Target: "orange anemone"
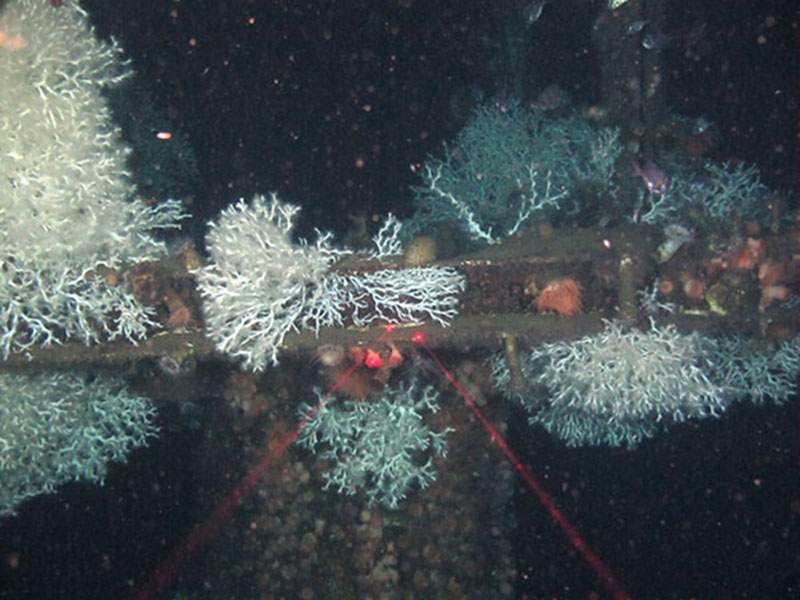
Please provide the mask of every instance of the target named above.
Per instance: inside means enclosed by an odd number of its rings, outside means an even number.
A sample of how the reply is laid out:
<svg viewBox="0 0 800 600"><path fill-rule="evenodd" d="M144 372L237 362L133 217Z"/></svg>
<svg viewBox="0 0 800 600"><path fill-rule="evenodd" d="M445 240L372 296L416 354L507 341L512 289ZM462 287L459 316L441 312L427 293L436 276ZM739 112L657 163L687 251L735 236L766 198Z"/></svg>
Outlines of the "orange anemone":
<svg viewBox="0 0 800 600"><path fill-rule="evenodd" d="M550 282L538 296L535 301L536 306L539 311L554 311L563 317L571 317L581 312L582 308L581 295L581 288L572 278L565 278L554 282Z"/></svg>

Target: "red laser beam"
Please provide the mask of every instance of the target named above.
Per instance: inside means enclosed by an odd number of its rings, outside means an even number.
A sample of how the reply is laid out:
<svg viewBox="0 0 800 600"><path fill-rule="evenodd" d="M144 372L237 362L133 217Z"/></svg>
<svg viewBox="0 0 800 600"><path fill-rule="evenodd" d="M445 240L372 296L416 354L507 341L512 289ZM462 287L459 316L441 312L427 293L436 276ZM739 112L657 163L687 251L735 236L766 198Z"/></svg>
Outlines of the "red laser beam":
<svg viewBox="0 0 800 600"><path fill-rule="evenodd" d="M313 409L307 412L292 431L286 434L280 442L249 470L246 476L221 502L206 521L202 523L173 551L172 555L159 566L152 577L131 596L131 600L147 600L163 593L174 581L180 568L200 549L217 534L227 519L238 506L241 500L252 491L269 469L286 451L309 421L315 416L343 383L361 364L356 363L343 373L327 393L321 398ZM569 540L591 566L615 600L630 600L630 597L616 580L608 567L588 546L576 529L563 514L532 473L521 463L502 437L491 424L425 341L423 333L418 332L411 338L426 350L447 379L472 410L493 440L501 449L567 536ZM393 326L387 326L385 332L377 338L370 348L374 347L393 331Z"/></svg>
<svg viewBox="0 0 800 600"><path fill-rule="evenodd" d="M490 435L493 442L497 444L537 497L564 532L572 544L590 565L615 600L630 600L630 596L617 581L609 568L588 545L576 529L557 506L552 498L543 488L530 470L522 464L503 438L486 418L463 388L454 378L430 347L426 344L423 333L419 332L414 335L413 340L421 345L428 353L447 379L453 386Z"/></svg>
<svg viewBox="0 0 800 600"><path fill-rule="evenodd" d="M156 570L153 576L130 597L131 600L146 600L158 596L168 589L174 581L181 566L185 563L212 538L216 536L224 523L239 505L240 501L251 492L272 466L288 449L308 423L322 408L338 389L361 364L356 363L343 373L326 394L322 396L314 408L307 412L292 431L288 433L259 461L251 468L243 479L220 503L208 519L195 528L189 535ZM387 326L384 332L375 340L370 348L377 345L394 330L394 326Z"/></svg>

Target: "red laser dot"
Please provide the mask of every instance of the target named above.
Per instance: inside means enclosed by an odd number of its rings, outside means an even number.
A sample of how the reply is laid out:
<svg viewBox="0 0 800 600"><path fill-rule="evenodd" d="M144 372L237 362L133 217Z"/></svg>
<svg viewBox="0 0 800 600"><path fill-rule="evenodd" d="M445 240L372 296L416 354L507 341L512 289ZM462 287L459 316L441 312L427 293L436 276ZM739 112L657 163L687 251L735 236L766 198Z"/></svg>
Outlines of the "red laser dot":
<svg viewBox="0 0 800 600"><path fill-rule="evenodd" d="M412 341L420 343L424 343L425 339L424 334L421 332L417 332L412 336Z"/></svg>
<svg viewBox="0 0 800 600"><path fill-rule="evenodd" d="M370 368L380 368L383 364L383 360L379 354L371 349L367 349L367 355L365 361L365 365Z"/></svg>

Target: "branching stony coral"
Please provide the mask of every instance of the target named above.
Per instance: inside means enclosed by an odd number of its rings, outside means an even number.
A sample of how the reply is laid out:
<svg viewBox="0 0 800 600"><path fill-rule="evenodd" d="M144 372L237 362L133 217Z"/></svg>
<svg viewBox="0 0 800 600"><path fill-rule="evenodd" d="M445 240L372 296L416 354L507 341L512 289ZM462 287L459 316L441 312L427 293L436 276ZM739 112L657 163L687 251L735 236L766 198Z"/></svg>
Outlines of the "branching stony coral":
<svg viewBox="0 0 800 600"><path fill-rule="evenodd" d="M692 203L700 208L714 222L726 222L736 213L753 218L755 214L761 217L767 213L767 198L770 193L769 188L761 182L758 170L755 166L741 163L735 165L729 162L719 165L710 162L705 165L707 180L691 187L689 194Z"/></svg>
<svg viewBox="0 0 800 600"><path fill-rule="evenodd" d="M437 433L431 430L423 420L422 411L438 411L438 393L430 386L420 389L416 382L405 386L387 387L379 400L372 402L326 398L317 390L319 407L303 404L299 409L304 422L300 432L299 443L315 451L321 446L320 457L334 462L331 470L324 474L326 481L325 488L336 487L339 493L351 495L364 490L371 506L377 503L396 509L415 483L425 489L436 477L432 458L447 455L446 435L450 428Z"/></svg>
<svg viewBox="0 0 800 600"><path fill-rule="evenodd" d="M748 219L763 221L769 215L768 199L773 192L761 182L758 170L754 165L725 163L718 164L708 161L698 173L688 165L676 164L670 169L670 187L669 192L658 197L641 190L631 221L651 224L663 224L692 219L693 210L704 219L716 223L726 223L736 215L746 215Z"/></svg>
<svg viewBox="0 0 800 600"><path fill-rule="evenodd" d="M574 341L543 344L521 357L522 371L531 386L518 394L511 390L509 373L502 358L495 358L493 371L496 385L507 394L516 396L531 413L530 422L540 424L571 446L608 444L633 446L669 423L722 414L730 401L730 389L714 382L706 373L709 354L715 350L714 342L697 334L684 334L671 327L652 326L649 331L625 328L619 323L609 322L603 332Z"/></svg>
<svg viewBox="0 0 800 600"><path fill-rule="evenodd" d="M472 239L485 243L496 243L512 235L532 221L549 218L558 211L562 213L574 210L575 201L569 197L575 187L590 185L601 194L613 190L614 164L621 150L616 129L599 129L577 117L557 119L546 117L541 112L528 109L513 98L501 107L491 104L478 107L451 145L445 145L443 158L430 156L421 172L424 184L414 189L418 211L408 226L408 236L430 228L438 222L448 221L462 225Z"/></svg>
<svg viewBox="0 0 800 600"><path fill-rule="evenodd" d="M748 397L758 405L768 399L777 403L786 402L797 393L797 377L800 372L800 338L796 337L782 342L771 350L755 351L751 342L740 336L726 336L717 340L716 350L709 358L709 373L712 379L730 390L737 399Z"/></svg>
<svg viewBox="0 0 800 600"><path fill-rule="evenodd" d="M102 277L100 271L157 257L166 249L153 235L159 229L175 227L182 215L179 203L170 201L153 208L133 198L135 190L124 168L128 149L119 142L119 130L113 123L100 89L118 84L131 74L117 43L100 41L95 38L86 14L76 2L67 2L58 10L41 1L15 0L5 3L0 12L0 30L13 32L25 41L21 48L0 51L0 81L4 82L0 102L0 280L0 351L3 355L39 344L58 342L71 337L87 342L119 337L135 340L143 336L149 323L148 311L137 304L125 285L113 285Z"/></svg>
<svg viewBox="0 0 800 600"><path fill-rule="evenodd" d="M244 367L261 369L269 362L276 362L279 349L287 333L296 330L304 312L310 310L325 290L316 284L323 281L331 263L339 254L329 243L329 235L320 236L315 245L294 244L290 236L299 207L283 203L273 194L268 201L264 196L256 196L249 204L241 201L225 210L218 221L212 224L206 240L210 256L209 264L196 274L202 296L207 330L219 351L244 360Z"/></svg>
<svg viewBox="0 0 800 600"><path fill-rule="evenodd" d="M738 336L711 338L696 333L684 334L671 327L652 326L649 331L627 330L617 323L608 323L604 332L572 342L559 342L540 346L521 356L521 369L529 384L522 390L514 390L505 360L500 354L492 359L494 381L500 391L517 400L531 413L530 422L540 424L571 446L603 444L632 446L671 423L693 418L719 415L731 402L748 398L758 405L769 399L777 403L785 402L797 393L796 379L800 370L800 337L784 341L774 347L757 352L748 341Z"/></svg>
<svg viewBox="0 0 800 600"><path fill-rule="evenodd" d="M20 42L0 49L0 257L0 355L74 338L86 343L123 337L133 341L143 337L152 323L148 310L137 303L124 281L103 275L110 269L158 257L166 248L155 236L157 230L176 227L183 215L179 202L168 201L152 207L135 198L135 189L124 167L128 149L122 144L101 91L126 79L131 73L116 42L101 42L95 37L86 13L75 0L68 0L57 10L47 3L30 0L9 0L0 6L0 30ZM74 480L103 481L110 461L123 461L133 448L143 445L157 429L152 423L155 411L150 401L131 395L120 383L101 378L88 381L73 375L0 375L0 514L11 514L25 498L52 491L60 484Z"/></svg>
<svg viewBox="0 0 800 600"><path fill-rule="evenodd" d="M0 378L0 516L12 514L23 501L36 495L55 492L56 487L70 481L103 482L110 462L124 462L132 450L145 444L158 430L154 423L155 408L148 399L132 395L121 382L105 378L96 378L90 381L80 376L63 374L39 375L18 375L2 374Z"/></svg>
<svg viewBox="0 0 800 600"><path fill-rule="evenodd" d="M393 323L431 319L445 325L457 314L458 294L464 289L464 277L451 267L421 267L405 269L380 269L367 273L340 273L330 270L335 260L352 252L335 248L331 243L329 234L319 234L315 244L292 240L294 221L299 208L282 202L273 193L269 199L258 195L249 203L241 201L224 211L218 221L212 224L206 240L210 255L209 264L196 273L206 318L206 331L220 352L242 360L244 367L259 370L276 361L285 336L292 331L350 324L361 326L377 322ZM377 239L375 254L364 255L378 259L389 248L400 248L388 239Z"/></svg>

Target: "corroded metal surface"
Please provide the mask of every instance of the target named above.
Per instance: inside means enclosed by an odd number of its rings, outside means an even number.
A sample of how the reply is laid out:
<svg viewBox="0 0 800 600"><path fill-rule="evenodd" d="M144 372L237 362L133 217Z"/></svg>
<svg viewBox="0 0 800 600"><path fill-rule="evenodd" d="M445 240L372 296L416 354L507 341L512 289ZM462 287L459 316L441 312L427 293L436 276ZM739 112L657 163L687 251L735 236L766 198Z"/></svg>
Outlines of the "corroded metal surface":
<svg viewBox="0 0 800 600"><path fill-rule="evenodd" d="M629 322L645 322L636 294L651 287L658 277L670 276L678 282L683 273L695 273L723 255L718 243L700 242L661 266L655 258L662 239L660 231L642 225L603 229L559 229L544 235L530 233L471 254L440 261L435 264L453 267L466 276L467 286L461 297L458 317L447 327L429 323L400 323L391 331L391 339L398 344L412 343L414 333L423 332L429 345L465 351L478 348L493 350L502 348L504 336L514 336L523 346L562 339L573 339L602 330L604 319L621 318ZM213 345L203 334L200 304L191 270L185 267L185 261L172 257L158 263L139 265L133 272L133 282L151 282L146 292L163 328L138 344L114 342L88 347L73 343L32 350L24 355L11 355L0 367L13 370L87 365L114 368L147 358L171 357L179 362L190 356L202 360L214 355ZM728 304L733 302L729 288L735 284L740 303L723 314L707 301L700 303L678 297L674 312L661 314L660 319L687 330L732 331L785 338L798 332L798 320L793 311L776 306L761 312L752 297L758 291L756 274L727 271L716 275L707 288L718 295L724 285ZM287 335L283 348L287 352L303 352L325 344L368 345L387 331L384 324L370 327L323 328L318 332L304 331ZM567 277L575 280L581 288L583 312L570 318L536 311L535 296L549 282ZM369 271L378 268L401 268L400 264L350 260L336 267L347 272ZM784 248L783 253L796 253L796 241L790 236L764 238L767 247ZM173 324L176 305L190 308L191 318L177 327Z"/></svg>

